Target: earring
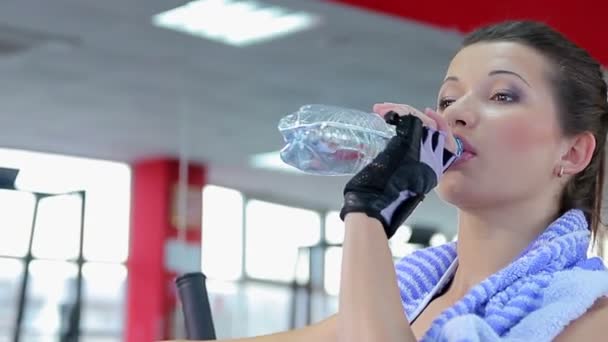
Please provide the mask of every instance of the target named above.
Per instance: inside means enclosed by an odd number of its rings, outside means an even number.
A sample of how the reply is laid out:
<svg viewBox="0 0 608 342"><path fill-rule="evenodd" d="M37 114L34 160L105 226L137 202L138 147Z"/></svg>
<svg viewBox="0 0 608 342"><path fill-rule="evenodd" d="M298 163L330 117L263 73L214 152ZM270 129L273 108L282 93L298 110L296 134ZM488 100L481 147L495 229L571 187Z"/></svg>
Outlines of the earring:
<svg viewBox="0 0 608 342"><path fill-rule="evenodd" d="M564 172L564 168L565 167L561 166L559 171L558 176L559 177L561 178L563 176Z"/></svg>

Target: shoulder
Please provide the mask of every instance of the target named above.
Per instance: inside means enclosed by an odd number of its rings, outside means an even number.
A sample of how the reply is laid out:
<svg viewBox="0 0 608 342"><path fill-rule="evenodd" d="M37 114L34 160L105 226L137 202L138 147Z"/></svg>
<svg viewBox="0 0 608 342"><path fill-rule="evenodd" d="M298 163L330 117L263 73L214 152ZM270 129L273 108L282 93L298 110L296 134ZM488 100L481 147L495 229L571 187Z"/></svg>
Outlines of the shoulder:
<svg viewBox="0 0 608 342"><path fill-rule="evenodd" d="M596 341L603 340L608 333L608 327L606 323L608 320L608 297L602 297L596 301L592 307L583 315L568 325L563 332L554 340L558 342L579 341Z"/></svg>

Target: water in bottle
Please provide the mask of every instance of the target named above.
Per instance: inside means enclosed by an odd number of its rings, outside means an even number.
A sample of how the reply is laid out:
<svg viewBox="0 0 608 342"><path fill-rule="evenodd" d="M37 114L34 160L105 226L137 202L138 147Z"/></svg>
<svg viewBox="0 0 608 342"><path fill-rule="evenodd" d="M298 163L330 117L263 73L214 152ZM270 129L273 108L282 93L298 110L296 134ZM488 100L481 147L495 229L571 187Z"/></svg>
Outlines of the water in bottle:
<svg viewBox="0 0 608 342"><path fill-rule="evenodd" d="M395 135L395 127L386 123L380 115L357 110L333 106L312 104L303 106L297 111L281 119L278 126L286 144L280 153L282 161L306 173L317 175L348 175L355 174L374 159L385 147L389 139Z"/></svg>

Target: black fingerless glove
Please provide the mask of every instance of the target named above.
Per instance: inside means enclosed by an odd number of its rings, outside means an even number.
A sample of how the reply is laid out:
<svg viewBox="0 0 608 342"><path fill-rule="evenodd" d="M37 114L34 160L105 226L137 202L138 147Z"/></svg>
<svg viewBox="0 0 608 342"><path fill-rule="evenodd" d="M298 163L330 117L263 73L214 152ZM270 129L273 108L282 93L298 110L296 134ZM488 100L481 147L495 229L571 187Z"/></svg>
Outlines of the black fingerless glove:
<svg viewBox="0 0 608 342"><path fill-rule="evenodd" d="M389 142L386 147L375 159L352 178L346 185L344 191L344 203L340 213L342 221L347 213L360 212L379 220L383 226L389 240L422 200L426 194L436 186L440 177L447 168L457 159L456 155L445 149L446 136L445 132L438 131L424 126L419 118L413 115L400 116L396 113L390 111L386 116L388 123L395 125L397 134Z"/></svg>

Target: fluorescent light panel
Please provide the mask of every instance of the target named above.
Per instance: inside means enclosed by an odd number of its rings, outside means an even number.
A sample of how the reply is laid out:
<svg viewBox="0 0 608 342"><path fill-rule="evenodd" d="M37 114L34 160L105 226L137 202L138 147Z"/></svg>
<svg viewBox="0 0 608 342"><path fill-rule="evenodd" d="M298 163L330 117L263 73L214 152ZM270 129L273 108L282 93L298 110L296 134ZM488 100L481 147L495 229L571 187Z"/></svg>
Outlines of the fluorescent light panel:
<svg viewBox="0 0 608 342"><path fill-rule="evenodd" d="M160 27L177 31L239 47L261 42L272 39L309 28L318 22L318 17L304 12L293 12L277 6L267 5L254 1L214 0L196 0L171 10L153 16L153 23Z"/></svg>

